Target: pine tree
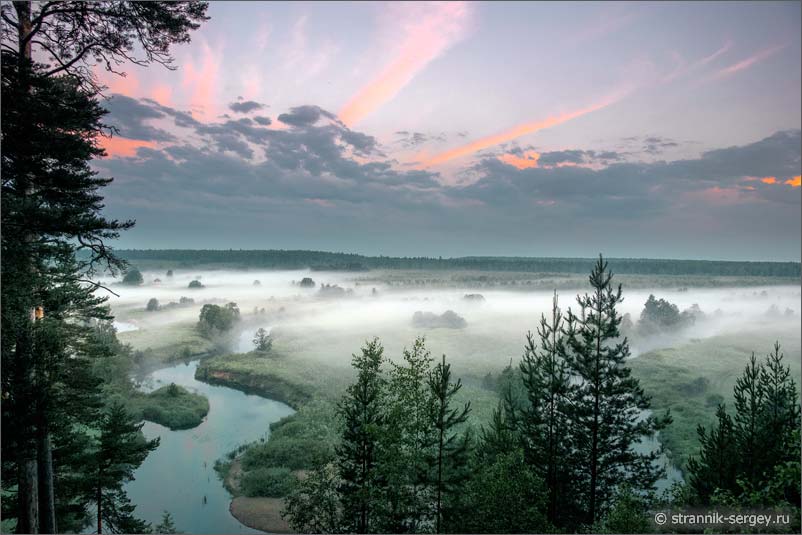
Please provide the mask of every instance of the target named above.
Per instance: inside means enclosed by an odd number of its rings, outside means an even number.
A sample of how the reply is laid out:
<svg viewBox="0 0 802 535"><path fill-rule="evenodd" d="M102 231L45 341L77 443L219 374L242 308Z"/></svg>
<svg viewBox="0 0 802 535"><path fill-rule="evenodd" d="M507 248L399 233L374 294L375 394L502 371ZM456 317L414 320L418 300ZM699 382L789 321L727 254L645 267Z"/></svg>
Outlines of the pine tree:
<svg viewBox="0 0 802 535"><path fill-rule="evenodd" d="M443 526L443 520L447 507L447 501L465 478L465 469L467 465L468 443L469 438L466 433L460 437L457 428L467 420L470 409L470 401L460 408L452 407L453 399L463 386L458 378L455 384L451 382L451 365L446 363L446 358L444 354L442 359L431 373L428 382L431 393L435 401L431 415L432 426L436 431L436 441L434 455L432 462L432 480L434 488L435 508L435 532L440 533Z"/></svg>
<svg viewBox="0 0 802 535"><path fill-rule="evenodd" d="M164 511L161 522L154 527L154 532L158 534L177 534L181 533L176 527L172 515L168 511Z"/></svg>
<svg viewBox="0 0 802 535"><path fill-rule="evenodd" d="M626 365L626 359L630 354L627 338L620 339L619 325L622 319L615 306L622 301L621 285L616 290L612 285L612 277L607 264L600 255L589 278L594 293L576 297L582 313L578 318L569 310L565 329L570 369L578 384L572 392L569 417L573 430L573 465L578 499L584 507L583 521L588 525L595 523L609 508L618 488L626 482L636 491L652 491L663 470L653 464L661 453L657 451L646 454L636 452L633 447L642 438L651 436L670 421L669 417L658 419L653 416L643 417L644 412L650 409L650 401Z"/></svg>
<svg viewBox="0 0 802 535"><path fill-rule="evenodd" d="M140 435L143 424L130 414L122 403L114 402L107 410L100 422L100 436L94 457L93 468L95 472L94 494L98 535L105 529L113 533L141 533L149 531L149 525L134 517L135 506L131 504L123 488L124 484L133 479L133 473L145 459L150 452L158 447L160 439L146 440Z"/></svg>
<svg viewBox="0 0 802 535"><path fill-rule="evenodd" d="M775 342L773 349L767 356L761 370L759 379L764 395L764 404L762 421L762 443L760 462L760 470L764 476L770 475L776 466L787 461L800 460L792 454L794 447L800 446L794 434L800 428L800 413L799 394L797 386L790 373L790 367L784 365L780 342Z"/></svg>
<svg viewBox="0 0 802 535"><path fill-rule="evenodd" d="M528 404L520 413L518 419L526 461L544 481L548 492L548 520L558 525L558 515L568 515L571 474L567 471L570 465L564 462L571 450L571 440L567 415L569 396L571 390L568 364L565 359L566 349L563 337L563 317L558 305L558 297L556 291L553 298L551 320L542 315L538 332L541 350L538 351L532 333L527 333L525 351L520 367L521 375L527 395Z"/></svg>
<svg viewBox="0 0 802 535"><path fill-rule="evenodd" d="M758 364L753 352L742 374L736 381L733 391L735 414L734 420L736 441L742 465L740 474L749 485L753 486L757 484L761 477L761 457L763 453L762 421L765 398L765 392L760 379L762 365Z"/></svg>
<svg viewBox="0 0 802 535"><path fill-rule="evenodd" d="M697 431L700 443L699 457L692 457L687 461L688 482L697 499L703 504L708 504L715 491L721 489L731 492L737 492L738 488L736 478L738 466L739 453L733 420L727 413L723 405L719 405L716 412L717 424L710 430L709 434L703 426L699 425Z"/></svg>
<svg viewBox="0 0 802 535"><path fill-rule="evenodd" d="M342 439L336 450L339 472L342 480L339 489L342 501L344 526L347 531L359 533L369 533L375 530L374 524L379 490L379 482L377 470L377 461L382 430L385 419L383 404L387 381L382 376L383 348L377 338L365 343L361 354L353 355L352 365L357 371L357 382L349 387L338 409L344 423L344 429Z"/></svg>
<svg viewBox="0 0 802 535"><path fill-rule="evenodd" d="M735 402L735 417L730 417L721 405L717 413L718 423L708 435L700 425L699 431L701 447L698 457L691 458L688 463L689 480L696 499L703 504L719 501L763 506L784 505L799 506L799 435L801 427L799 397L796 384L790 375L790 368L784 365L779 343L775 343L773 350L762 364L752 354L742 374L736 381L733 391Z"/></svg>
<svg viewBox="0 0 802 535"><path fill-rule="evenodd" d="M99 91L90 65L102 57L109 70L132 58L135 43L141 45L145 56L136 62L170 64L169 47L176 42L185 42L205 17L206 3L199 2L154 3L147 5L135 2L15 2L2 3L2 139L2 291L3 313L2 333L3 395L8 404L3 409L3 427L15 430L15 460L3 463L4 481L15 480L17 531L33 533L56 533L56 526L52 423L49 414L51 382L60 374L46 364L58 363L58 359L44 359L34 344L34 320L54 280L83 289L86 294L98 288L87 283L95 265L120 266L105 244L132 223L106 220L101 216L102 198L97 191L110 181L96 177L88 162L104 153L97 145L103 111L95 99ZM66 269L76 250L89 250L89 261L76 269ZM49 64L34 64L34 55Z"/></svg>
<svg viewBox="0 0 802 535"><path fill-rule="evenodd" d="M480 463L491 464L497 457L518 451L518 447L521 441L515 424L504 401L501 401L492 414L488 426L483 425L480 432L476 454Z"/></svg>

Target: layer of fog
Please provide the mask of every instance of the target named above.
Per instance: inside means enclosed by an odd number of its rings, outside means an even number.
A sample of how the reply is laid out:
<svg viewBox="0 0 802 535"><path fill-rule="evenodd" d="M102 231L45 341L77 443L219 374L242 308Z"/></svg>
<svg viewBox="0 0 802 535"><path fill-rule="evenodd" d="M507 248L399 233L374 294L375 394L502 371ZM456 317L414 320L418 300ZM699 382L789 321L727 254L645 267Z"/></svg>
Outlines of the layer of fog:
<svg viewBox="0 0 802 535"><path fill-rule="evenodd" d="M326 361L335 359L346 365L365 339L379 336L390 354L396 355L418 335L425 335L434 354L447 353L450 359L466 358L477 364L493 367L519 358L526 331L537 329L541 314L550 314L552 293L502 290L401 288L354 282L355 274L300 271L177 271L173 277L166 277L164 272L143 271L144 284L137 287L125 286L116 281L106 281L120 297L110 296L110 303L122 330L164 328L174 324L196 322L202 304L236 302L243 318L232 338L232 351L251 351L253 334L260 326L293 340L293 348L306 355ZM800 288L796 286L767 286L763 287L632 290L624 289L624 301L618 309L636 322L650 293L676 304L681 312L696 303L706 315L705 319L677 332L644 337L632 336L632 355L657 348L673 346L682 341L766 327L787 331L799 340L800 312ZM463 318L468 325L460 329L415 327L412 318L416 312L440 314L450 310ZM560 308L577 310L576 294L587 292L588 288L560 292ZM347 290L337 297L320 291L321 284L336 285ZM156 297L162 310L145 312L146 303ZM315 288L305 288L298 284L305 276L314 279ZM200 289L188 289L191 280L198 280L205 286ZM177 304L181 297L189 297L195 302L181 307ZM465 295L481 293L485 300L468 300ZM754 348L760 353L770 348Z"/></svg>

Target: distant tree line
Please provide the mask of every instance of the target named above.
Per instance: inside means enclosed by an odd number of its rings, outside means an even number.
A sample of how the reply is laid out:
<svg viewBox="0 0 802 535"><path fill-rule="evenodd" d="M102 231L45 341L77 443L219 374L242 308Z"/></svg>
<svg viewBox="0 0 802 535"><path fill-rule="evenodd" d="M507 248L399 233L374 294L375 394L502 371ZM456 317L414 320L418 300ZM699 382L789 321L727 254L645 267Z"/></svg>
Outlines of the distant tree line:
<svg viewBox="0 0 802 535"><path fill-rule="evenodd" d="M185 266L204 264L218 264L236 267L255 267L273 269L299 269L306 268L328 270L363 271L369 269L413 269L503 271L549 273L588 273L592 268L595 260L590 258L469 257L449 258L371 256L343 253L297 250L167 250L117 250L118 257L132 262L145 260L179 264ZM616 270L619 274L731 276L800 277L800 262L763 262L648 259L622 259L615 259Z"/></svg>

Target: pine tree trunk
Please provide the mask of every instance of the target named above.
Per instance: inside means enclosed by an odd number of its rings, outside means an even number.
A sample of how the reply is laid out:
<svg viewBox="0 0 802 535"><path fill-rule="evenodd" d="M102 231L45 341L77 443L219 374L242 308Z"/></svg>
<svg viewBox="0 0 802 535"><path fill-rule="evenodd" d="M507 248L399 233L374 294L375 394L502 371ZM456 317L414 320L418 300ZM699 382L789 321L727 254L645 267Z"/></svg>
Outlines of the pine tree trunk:
<svg viewBox="0 0 802 535"><path fill-rule="evenodd" d="M17 405L17 412L24 410L29 414L17 414L17 421L22 428L17 430L23 439L20 449L20 459L18 469L18 514L17 533L39 533L38 467L33 423L29 410L32 399ZM14 1L19 26L18 31L19 58L21 91L28 92L28 80L27 71L31 57L31 43L28 37L32 29L31 18L32 1ZM17 343L16 358L22 360L21 365L23 372L19 378L23 384L16 385L19 390L26 393L23 397L27 398L33 384L33 350L30 338L30 332L22 333L22 343ZM27 324L23 329L31 329ZM29 193L28 185L24 192Z"/></svg>
<svg viewBox="0 0 802 535"><path fill-rule="evenodd" d="M98 474L98 481L96 491L97 513L97 533L98 535L102 534L102 488L100 483L101 479L101 471Z"/></svg>
<svg viewBox="0 0 802 535"><path fill-rule="evenodd" d="M37 469L37 464L35 459L31 458L26 458L24 453L18 467L18 505L19 511L17 523L17 533L24 533L35 534L39 533L38 502Z"/></svg>
<svg viewBox="0 0 802 535"><path fill-rule="evenodd" d="M40 533L47 534L51 534L56 533L54 479L53 475L52 449L52 443L50 434L46 422L41 422L38 431L38 493L39 501Z"/></svg>

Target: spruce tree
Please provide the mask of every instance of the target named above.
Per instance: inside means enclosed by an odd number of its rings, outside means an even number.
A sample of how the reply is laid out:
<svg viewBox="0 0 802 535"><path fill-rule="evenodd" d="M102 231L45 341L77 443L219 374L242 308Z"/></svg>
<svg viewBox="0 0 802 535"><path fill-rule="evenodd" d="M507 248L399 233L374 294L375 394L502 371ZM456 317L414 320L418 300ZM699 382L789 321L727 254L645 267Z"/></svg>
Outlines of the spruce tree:
<svg viewBox="0 0 802 535"><path fill-rule="evenodd" d="M149 525L134 516L135 506L131 504L123 487L126 482L133 480L133 473L152 450L158 447L160 439L145 440L140 432L144 424L129 413L122 403L114 402L106 411L99 424L100 435L94 457L93 467L95 477L93 490L96 509L97 533L103 533L103 529L112 533L141 533L150 531Z"/></svg>
<svg viewBox="0 0 802 535"><path fill-rule="evenodd" d="M431 393L434 399L433 410L431 414L431 423L436 432L436 440L434 454L432 459L431 478L434 489L434 502L435 532L440 534L449 499L459 488L459 484L464 481L467 462L469 436L467 434L459 435L457 428L467 420L470 409L470 401L461 407L453 407L454 398L462 386L460 378L454 384L451 380L451 366L444 355L431 373L428 382Z"/></svg>
<svg viewBox="0 0 802 535"><path fill-rule="evenodd" d="M526 461L544 481L548 492L548 508L547 515L550 522L559 524L558 515L569 515L570 487L571 475L568 470L570 465L564 462L571 450L571 438L567 415L570 391L570 374L566 360L566 349L563 337L563 316L558 304L558 297L555 290L552 305L551 318L542 315L538 332L541 347L538 351L533 334L529 331L520 369L528 403L519 414L518 419Z"/></svg>
<svg viewBox="0 0 802 535"><path fill-rule="evenodd" d="M337 409L345 425L341 442L336 449L337 461L341 479L339 490L342 502L344 527L348 532L369 533L375 530L375 516L378 508L379 480L377 468L380 441L385 419L383 404L387 381L382 377L383 348L377 338L365 343L360 354L353 355L352 365L357 371L357 382L350 386Z"/></svg>
<svg viewBox="0 0 802 535"><path fill-rule="evenodd" d="M664 470L654 464L661 452L639 453L633 448L642 438L652 436L670 421L670 417L658 419L651 415L643 416L650 408L650 400L625 364L630 353L628 341L620 338L619 327L622 319L615 308L622 300L621 285L614 289L608 263L600 256L588 278L594 292L577 297L581 312L578 317L569 310L565 329L570 369L578 385L572 390L569 417L573 431L573 471L578 497L584 510L581 516L585 524L591 525L607 512L621 484L629 484L634 491L651 491Z"/></svg>

